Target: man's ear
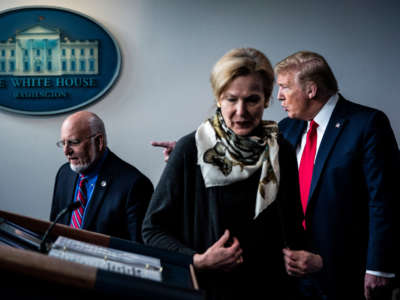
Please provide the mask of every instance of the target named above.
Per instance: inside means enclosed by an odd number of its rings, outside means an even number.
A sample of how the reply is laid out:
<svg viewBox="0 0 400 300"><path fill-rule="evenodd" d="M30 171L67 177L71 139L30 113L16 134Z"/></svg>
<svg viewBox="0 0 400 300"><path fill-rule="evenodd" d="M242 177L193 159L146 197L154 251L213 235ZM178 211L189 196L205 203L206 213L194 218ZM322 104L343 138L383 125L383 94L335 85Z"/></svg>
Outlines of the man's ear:
<svg viewBox="0 0 400 300"><path fill-rule="evenodd" d="M103 134L98 134L95 138L95 145L97 149L99 152L105 149L104 138Z"/></svg>
<svg viewBox="0 0 400 300"><path fill-rule="evenodd" d="M310 81L306 83L306 93L309 99L314 99L317 95L318 88L316 83L311 81Z"/></svg>

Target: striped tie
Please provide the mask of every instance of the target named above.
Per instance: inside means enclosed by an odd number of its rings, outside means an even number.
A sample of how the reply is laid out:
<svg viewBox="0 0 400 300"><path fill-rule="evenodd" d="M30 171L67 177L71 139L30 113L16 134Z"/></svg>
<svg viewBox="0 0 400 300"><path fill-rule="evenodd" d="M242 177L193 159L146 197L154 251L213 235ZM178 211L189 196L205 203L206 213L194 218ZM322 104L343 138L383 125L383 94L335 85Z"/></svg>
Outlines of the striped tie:
<svg viewBox="0 0 400 300"><path fill-rule="evenodd" d="M87 195L86 186L87 178L82 175L80 175L80 179L79 188L77 194L76 201L80 201L81 205L80 207L73 211L73 213L70 226L74 228L81 228L84 211L87 201Z"/></svg>

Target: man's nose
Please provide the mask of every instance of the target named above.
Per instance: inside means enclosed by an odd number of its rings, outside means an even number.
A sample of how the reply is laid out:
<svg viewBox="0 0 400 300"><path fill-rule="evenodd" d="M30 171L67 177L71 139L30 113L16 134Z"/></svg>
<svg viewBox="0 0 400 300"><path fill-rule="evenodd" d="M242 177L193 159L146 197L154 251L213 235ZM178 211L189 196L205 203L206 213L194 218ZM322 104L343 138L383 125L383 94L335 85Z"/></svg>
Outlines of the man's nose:
<svg viewBox="0 0 400 300"><path fill-rule="evenodd" d="M72 154L73 151L69 143L67 142L66 142L63 148L64 154L67 155Z"/></svg>
<svg viewBox="0 0 400 300"><path fill-rule="evenodd" d="M281 93L281 88L278 89L277 98L279 101L283 101L284 100L284 96L282 92Z"/></svg>

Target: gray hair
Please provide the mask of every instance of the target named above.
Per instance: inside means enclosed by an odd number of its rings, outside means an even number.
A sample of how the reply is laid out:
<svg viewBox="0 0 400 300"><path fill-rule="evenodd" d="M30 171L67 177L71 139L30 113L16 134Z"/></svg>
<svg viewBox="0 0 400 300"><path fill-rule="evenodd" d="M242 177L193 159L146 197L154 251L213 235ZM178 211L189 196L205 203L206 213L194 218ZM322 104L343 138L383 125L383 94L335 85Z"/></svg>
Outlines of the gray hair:
<svg viewBox="0 0 400 300"><path fill-rule="evenodd" d="M96 114L92 113L88 120L89 127L91 132L91 134L95 134L99 133L103 135L104 143L105 146L107 146L107 138L104 123Z"/></svg>

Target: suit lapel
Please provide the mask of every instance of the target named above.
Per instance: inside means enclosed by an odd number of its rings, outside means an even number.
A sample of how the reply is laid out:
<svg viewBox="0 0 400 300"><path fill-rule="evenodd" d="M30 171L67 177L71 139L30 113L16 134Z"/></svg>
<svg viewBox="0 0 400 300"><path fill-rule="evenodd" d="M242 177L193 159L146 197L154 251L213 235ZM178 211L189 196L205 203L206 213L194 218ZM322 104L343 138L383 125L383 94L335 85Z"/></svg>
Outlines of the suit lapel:
<svg viewBox="0 0 400 300"><path fill-rule="evenodd" d="M318 183L323 170L329 156L335 144L337 139L344 128L347 122L346 111L346 100L340 96L339 100L335 108L329 121L320 145L317 155L313 171L312 181L310 187L309 200L312 199L312 196Z"/></svg>
<svg viewBox="0 0 400 300"><path fill-rule="evenodd" d="M66 207L71 203L75 201L74 197L75 195L76 186L78 178L79 175L71 170L69 175L66 180L66 185L64 186L68 187L65 191L65 197L63 197L64 200L65 198L67 202L65 203L64 207ZM72 212L68 212L70 213L65 214L61 223L69 225L71 220L72 214Z"/></svg>
<svg viewBox="0 0 400 300"><path fill-rule="evenodd" d="M102 166L96 182L96 186L95 187L88 206L83 225L83 229L88 229L93 222L96 222L95 218L104 200L106 192L111 182L111 177L107 171L109 167L109 163L112 158L112 154L110 150L107 157Z"/></svg>

